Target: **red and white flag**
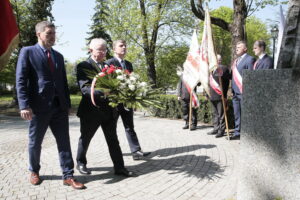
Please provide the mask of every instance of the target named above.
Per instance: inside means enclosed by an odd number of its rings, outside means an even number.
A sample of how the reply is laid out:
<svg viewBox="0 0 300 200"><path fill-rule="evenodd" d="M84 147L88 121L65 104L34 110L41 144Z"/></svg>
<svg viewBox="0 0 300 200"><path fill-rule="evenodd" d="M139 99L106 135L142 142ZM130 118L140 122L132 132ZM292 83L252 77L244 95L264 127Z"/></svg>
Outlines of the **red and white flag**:
<svg viewBox="0 0 300 200"><path fill-rule="evenodd" d="M210 16L207 8L205 11L205 17L203 33L202 37L202 41L200 51L199 79L206 93L210 96L210 90L209 88L211 72L217 68L217 59L214 47L213 39L212 35L211 22Z"/></svg>
<svg viewBox="0 0 300 200"><path fill-rule="evenodd" d="M16 20L11 7L9 0L1 0L0 3L0 33L0 71L4 68L7 63L12 52L17 46L19 41L19 32L17 27Z"/></svg>
<svg viewBox="0 0 300 200"><path fill-rule="evenodd" d="M192 36L192 42L191 40L190 48L188 53L187 58L183 65L184 70L183 71L183 83L187 89L189 93L194 89L199 82L199 68L200 62L199 64L200 57L199 46L196 31L195 29ZM195 107L199 107L199 101L195 92L193 91L192 98L192 106Z"/></svg>

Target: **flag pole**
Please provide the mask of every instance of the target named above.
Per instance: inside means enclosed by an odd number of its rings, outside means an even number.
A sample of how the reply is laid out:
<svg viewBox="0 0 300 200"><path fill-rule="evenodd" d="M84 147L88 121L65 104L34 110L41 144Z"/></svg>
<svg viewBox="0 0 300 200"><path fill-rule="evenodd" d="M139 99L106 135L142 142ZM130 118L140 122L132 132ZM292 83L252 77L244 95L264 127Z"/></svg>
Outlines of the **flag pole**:
<svg viewBox="0 0 300 200"><path fill-rule="evenodd" d="M218 76L220 85L221 92L222 102L224 113L225 120L226 130L227 135L228 139L229 140L230 140L229 131L228 123L227 114L226 108L224 95L223 90L222 80L221 76Z"/></svg>
<svg viewBox="0 0 300 200"><path fill-rule="evenodd" d="M190 91L190 95L189 110L189 129L191 132L191 125L192 111L192 98L193 90Z"/></svg>

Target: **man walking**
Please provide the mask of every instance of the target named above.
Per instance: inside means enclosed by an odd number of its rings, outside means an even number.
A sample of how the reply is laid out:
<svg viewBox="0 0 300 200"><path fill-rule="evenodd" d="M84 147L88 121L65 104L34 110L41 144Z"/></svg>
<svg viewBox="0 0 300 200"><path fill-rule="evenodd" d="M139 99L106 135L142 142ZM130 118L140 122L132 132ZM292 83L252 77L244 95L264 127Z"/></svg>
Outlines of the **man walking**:
<svg viewBox="0 0 300 200"><path fill-rule="evenodd" d="M16 76L16 86L21 118L26 120L30 120L29 129L29 170L31 171L30 180L31 184L36 185L40 184L42 180L39 175L40 167L40 163L41 147L43 138L49 126L56 140L59 156L60 165L63 173L63 184L71 186L76 189L83 189L84 185L76 181L73 176L73 172L74 165L71 150L69 135L69 122L68 113L70 106L70 99L63 56L52 48L55 42L55 26L51 22L45 21L37 23L35 28L38 41L37 45L25 47L21 49L17 65Z"/></svg>
<svg viewBox="0 0 300 200"><path fill-rule="evenodd" d="M133 160L138 160L142 159L150 154L150 152L143 152L139 143L139 141L136 133L134 129L133 110L134 109L128 108L124 108L123 104L121 104L117 106L118 114L117 118L118 120L120 114L125 129L126 135L130 148L132 154ZM113 45L114 57L105 62L109 65L113 65L117 67L121 67L123 70L127 70L131 73L133 70L132 64L128 61L124 59L126 55L127 51L126 41L124 40L117 40L113 42Z"/></svg>
<svg viewBox="0 0 300 200"><path fill-rule="evenodd" d="M127 170L124 166L124 162L116 131L116 124L115 119L116 111L110 106L105 94L102 91L96 90L94 94L91 94L91 85L93 77L89 75L99 73L104 66L104 61L107 50L107 44L105 40L101 38L95 38L90 41L89 49L91 56L87 61L80 62L76 67L77 77L77 81L81 91L82 95L77 114L80 119L80 129L81 135L78 142L77 161L77 168L81 174L89 174L92 172L86 167L87 163L86 155L91 140L99 127L101 125L109 150L110 156L113 162L114 168L114 173L117 175L122 175L127 177L135 175L132 172ZM94 95L97 107L92 104L91 95Z"/></svg>

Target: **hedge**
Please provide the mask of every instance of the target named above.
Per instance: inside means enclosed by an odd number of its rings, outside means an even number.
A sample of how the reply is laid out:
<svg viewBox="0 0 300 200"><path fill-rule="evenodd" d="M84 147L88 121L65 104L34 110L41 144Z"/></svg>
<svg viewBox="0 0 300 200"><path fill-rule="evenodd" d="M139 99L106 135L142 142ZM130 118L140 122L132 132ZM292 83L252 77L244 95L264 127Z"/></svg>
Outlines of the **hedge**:
<svg viewBox="0 0 300 200"><path fill-rule="evenodd" d="M158 99L159 98L164 109L152 108L151 107L150 112L153 116L157 117L175 119L182 119L182 112L181 101L178 101L176 95L159 95ZM212 114L211 103L203 96L198 96L200 104L199 108L198 109L198 120L199 122L212 124ZM234 127L234 123L233 108L231 99L228 99L228 104L229 108L227 112L227 116L229 125L229 129Z"/></svg>

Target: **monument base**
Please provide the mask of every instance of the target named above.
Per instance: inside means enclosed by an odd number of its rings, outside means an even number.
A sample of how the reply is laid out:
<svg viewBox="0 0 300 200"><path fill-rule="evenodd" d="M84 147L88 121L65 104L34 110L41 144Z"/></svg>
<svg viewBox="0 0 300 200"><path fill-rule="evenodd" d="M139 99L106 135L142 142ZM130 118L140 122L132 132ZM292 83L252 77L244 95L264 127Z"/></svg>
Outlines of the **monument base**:
<svg viewBox="0 0 300 200"><path fill-rule="evenodd" d="M300 74L290 69L284 69L280 70L267 70L245 71L243 77L243 86L242 123L240 153L239 168L239 180L237 196L238 200L300 200Z"/></svg>

